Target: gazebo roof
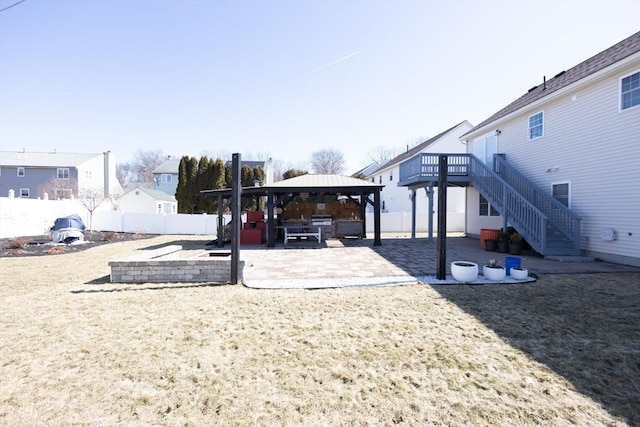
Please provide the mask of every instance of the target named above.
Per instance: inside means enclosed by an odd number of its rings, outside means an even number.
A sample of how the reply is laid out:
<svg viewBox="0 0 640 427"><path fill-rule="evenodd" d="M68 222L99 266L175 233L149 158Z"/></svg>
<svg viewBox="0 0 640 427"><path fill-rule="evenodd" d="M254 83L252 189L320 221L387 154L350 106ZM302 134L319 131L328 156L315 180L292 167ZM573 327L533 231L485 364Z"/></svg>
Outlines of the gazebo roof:
<svg viewBox="0 0 640 427"><path fill-rule="evenodd" d="M266 186L245 187L241 190L245 194L265 194L269 192L277 193L300 192L306 193L316 192L350 193L352 194L371 193L381 189L384 185L373 183L363 179L340 175L332 174L307 174L280 181ZM206 190L202 191L204 196L217 196L221 195L225 196L231 193L231 189L221 189L219 190Z"/></svg>

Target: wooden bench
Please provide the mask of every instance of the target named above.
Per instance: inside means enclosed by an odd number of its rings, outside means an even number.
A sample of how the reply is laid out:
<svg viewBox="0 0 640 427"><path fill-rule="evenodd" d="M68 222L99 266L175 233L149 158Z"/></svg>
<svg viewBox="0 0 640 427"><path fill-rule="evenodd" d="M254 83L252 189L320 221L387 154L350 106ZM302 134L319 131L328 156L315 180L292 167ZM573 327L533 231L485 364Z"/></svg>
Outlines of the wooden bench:
<svg viewBox="0 0 640 427"><path fill-rule="evenodd" d="M286 244L290 238L307 237L315 237L319 244L321 241L321 228L319 225L316 232L309 231L316 227L301 226L289 226L284 228L284 244Z"/></svg>

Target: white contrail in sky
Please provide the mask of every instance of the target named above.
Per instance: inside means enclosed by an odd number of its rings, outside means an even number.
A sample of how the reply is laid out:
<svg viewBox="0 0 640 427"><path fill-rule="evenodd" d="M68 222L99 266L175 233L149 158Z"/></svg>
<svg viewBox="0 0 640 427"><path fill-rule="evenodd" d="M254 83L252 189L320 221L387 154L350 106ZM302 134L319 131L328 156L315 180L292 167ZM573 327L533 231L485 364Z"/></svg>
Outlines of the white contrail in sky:
<svg viewBox="0 0 640 427"><path fill-rule="evenodd" d="M334 65L341 62L346 60L359 54L363 51L362 50L358 50L345 56L331 62L308 73L307 74L307 75L311 75Z"/></svg>

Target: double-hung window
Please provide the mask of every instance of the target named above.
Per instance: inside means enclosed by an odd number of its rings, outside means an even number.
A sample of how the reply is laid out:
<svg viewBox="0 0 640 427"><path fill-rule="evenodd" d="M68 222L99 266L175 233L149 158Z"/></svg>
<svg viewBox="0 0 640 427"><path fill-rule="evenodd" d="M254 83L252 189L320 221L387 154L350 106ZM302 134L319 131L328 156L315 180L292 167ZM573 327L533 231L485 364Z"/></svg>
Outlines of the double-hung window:
<svg viewBox="0 0 640 427"><path fill-rule="evenodd" d="M537 139L543 136L544 126L544 112L539 112L529 117L529 122L528 126L529 132L529 140Z"/></svg>
<svg viewBox="0 0 640 427"><path fill-rule="evenodd" d="M622 111L623 110L639 105L640 105L640 71L622 78L621 81L621 93L620 97L621 101L620 107Z"/></svg>
<svg viewBox="0 0 640 427"><path fill-rule="evenodd" d="M20 177L24 177L25 175L25 168L23 167L18 167L17 170L17 176Z"/></svg>
<svg viewBox="0 0 640 427"><path fill-rule="evenodd" d="M170 184L172 181L172 175L170 174L161 174L161 182L165 184Z"/></svg>
<svg viewBox="0 0 640 427"><path fill-rule="evenodd" d="M57 168L57 179L66 180L70 179L69 178L69 168Z"/></svg>

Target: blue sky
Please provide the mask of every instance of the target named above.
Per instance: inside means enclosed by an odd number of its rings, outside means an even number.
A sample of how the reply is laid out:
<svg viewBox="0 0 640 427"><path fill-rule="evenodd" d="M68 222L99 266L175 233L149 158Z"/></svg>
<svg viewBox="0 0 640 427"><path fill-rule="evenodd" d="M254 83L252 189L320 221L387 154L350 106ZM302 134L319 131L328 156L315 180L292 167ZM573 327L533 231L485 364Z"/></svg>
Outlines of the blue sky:
<svg viewBox="0 0 640 427"><path fill-rule="evenodd" d="M371 162L368 155L375 146L397 148L437 134L466 119L475 125L547 78L573 66L640 30L640 1L242 1L28 0L0 12L0 150L95 152L111 150L120 162L129 161L136 150L159 150L174 156L240 152L246 160L267 155L287 166L307 168L310 153L331 147L344 153L349 174ZM19 1L0 0L0 10Z"/></svg>

